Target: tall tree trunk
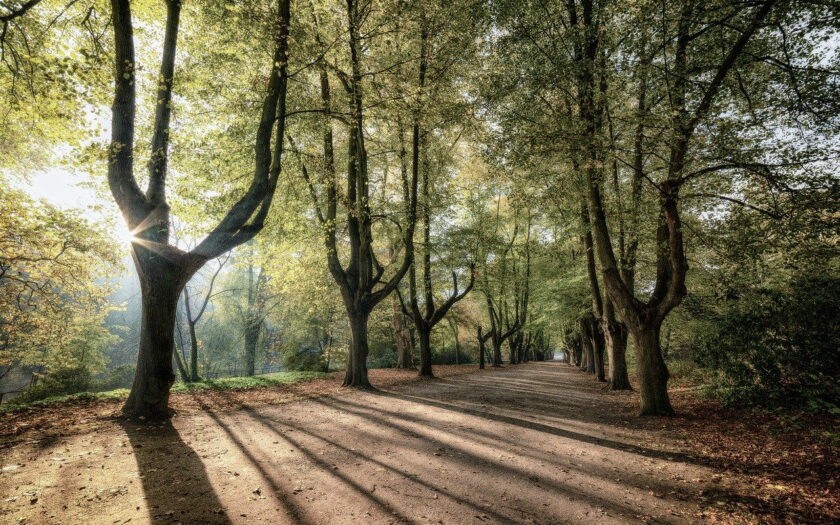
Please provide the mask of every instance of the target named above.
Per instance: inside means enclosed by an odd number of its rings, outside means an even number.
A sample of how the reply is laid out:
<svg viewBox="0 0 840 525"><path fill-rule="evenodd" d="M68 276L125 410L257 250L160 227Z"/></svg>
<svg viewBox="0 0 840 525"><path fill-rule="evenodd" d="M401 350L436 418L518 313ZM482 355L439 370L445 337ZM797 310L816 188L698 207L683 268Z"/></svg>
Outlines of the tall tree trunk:
<svg viewBox="0 0 840 525"><path fill-rule="evenodd" d="M324 373L329 373L331 364L332 338L332 334L328 335L327 348L327 355L325 364L323 370Z"/></svg>
<svg viewBox="0 0 840 525"><path fill-rule="evenodd" d="M200 379L197 368L198 366L198 348L195 324L194 322L188 322L189 326L191 346L190 349L190 367L189 369L191 382L198 382Z"/></svg>
<svg viewBox="0 0 840 525"><path fill-rule="evenodd" d="M481 326L477 326L477 339L479 347L478 349L479 353L479 369L485 369L485 344L484 339L482 334L482 330Z"/></svg>
<svg viewBox="0 0 840 525"><path fill-rule="evenodd" d="M626 359L626 351L628 334L626 326L615 319L614 314L608 312L606 325L604 328L604 335L607 340L607 347L609 362L609 389L614 391L623 390L632 390L629 380ZM607 309L612 313L612 306L608 303Z"/></svg>
<svg viewBox="0 0 840 525"><path fill-rule="evenodd" d="M586 367L585 371L590 374L594 375L596 373L595 364L595 355L594 340L590 337L586 346Z"/></svg>
<svg viewBox="0 0 840 525"><path fill-rule="evenodd" d="M245 374L248 376L254 376L256 371L256 358L259 335L259 325L253 322L253 320L249 319L246 324L246 328L244 336L245 358Z"/></svg>
<svg viewBox="0 0 840 525"><path fill-rule="evenodd" d="M455 346L455 364L458 365L460 364L460 352L461 350L459 338L459 333L457 320L455 320L451 317L447 317L447 321L453 333L454 342Z"/></svg>
<svg viewBox="0 0 840 525"><path fill-rule="evenodd" d="M421 363L419 373L420 376L429 377L433 377L432 365L431 361L432 359L430 343L431 335L431 327L423 326L417 326L418 335L419 335Z"/></svg>
<svg viewBox="0 0 840 525"><path fill-rule="evenodd" d="M396 368L405 369L414 368L411 339L405 316L400 305L399 298L396 293L392 297L392 304L391 321L397 355Z"/></svg>
<svg viewBox="0 0 840 525"><path fill-rule="evenodd" d="M502 341L494 334L493 339L493 358L492 367L501 367L502 363Z"/></svg>
<svg viewBox="0 0 840 525"><path fill-rule="evenodd" d="M517 351L517 344L518 334L508 339L509 355L509 361L511 365L517 364L518 360Z"/></svg>
<svg viewBox="0 0 840 525"><path fill-rule="evenodd" d="M180 375L183 382L190 382L190 376L183 358L183 342L180 336L180 330L177 318L176 319L176 328L179 332L179 337L175 339L176 347L174 350L175 361Z"/></svg>
<svg viewBox="0 0 840 525"><path fill-rule="evenodd" d="M598 382L606 382L605 372L604 357L605 338L603 333L600 329L599 323L593 317L590 321L591 325L592 341L593 357L594 373Z"/></svg>
<svg viewBox="0 0 840 525"><path fill-rule="evenodd" d="M637 371L640 382L641 406L639 415L673 415L674 412L668 396L667 385L670 375L661 353L659 338L660 334L661 323L655 321L631 331L637 351L638 360L637 365Z"/></svg>
<svg viewBox="0 0 840 525"><path fill-rule="evenodd" d="M168 405L169 391L175 380L173 366L174 336L178 299L187 277L181 269L164 258L150 252L144 248L137 248L142 254L135 254L135 261L140 275L142 307L138 360L135 375L130 394L123 408L125 414L134 417L142 417L148 419L162 419L170 416Z"/></svg>
<svg viewBox="0 0 840 525"><path fill-rule="evenodd" d="M348 315L350 319L351 333L351 341L348 351L347 367L343 386L350 386L363 389L373 389L368 379L367 368L366 363L369 350L368 343L368 327L369 313L363 311L353 311L348 308Z"/></svg>
<svg viewBox="0 0 840 525"><path fill-rule="evenodd" d="M584 371L588 373L594 373L594 365L592 364L594 360L590 359L592 353L591 342L591 338L586 327L586 323L582 322L584 327L581 334L581 358L578 366Z"/></svg>

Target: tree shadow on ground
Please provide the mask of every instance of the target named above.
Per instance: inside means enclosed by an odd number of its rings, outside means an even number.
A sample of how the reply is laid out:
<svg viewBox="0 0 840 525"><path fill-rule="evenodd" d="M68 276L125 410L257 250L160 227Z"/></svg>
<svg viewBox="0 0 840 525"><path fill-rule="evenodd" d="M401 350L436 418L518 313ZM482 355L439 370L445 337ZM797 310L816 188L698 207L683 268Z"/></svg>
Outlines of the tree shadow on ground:
<svg viewBox="0 0 840 525"><path fill-rule="evenodd" d="M393 392L378 391L371 394L427 405L437 408L492 420L561 437L625 452L629 452L650 458L688 463L698 463L695 455L672 451L657 450L589 435L541 423L464 406L447 403L428 398Z"/></svg>
<svg viewBox="0 0 840 525"><path fill-rule="evenodd" d="M139 423L128 420L120 420L119 424L126 433L135 456L151 523L198 523L215 525L231 523L209 479L203 462L196 452L184 442L170 421L158 423Z"/></svg>
<svg viewBox="0 0 840 525"><path fill-rule="evenodd" d="M402 522L410 523L414 521L384 499L372 493L367 489L320 458L301 441L290 436L287 431L292 430L352 456L358 461L366 462L400 477L409 483L438 494L499 523L511 522L511 516L499 513L474 491L448 490L435 479L425 479L406 468L389 464L360 451L357 447L362 443L373 443L377 437L374 432L360 429L346 435L346 442L328 438L302 424L294 424L282 417L278 418L269 416L256 409L240 403L240 408L254 422L303 454L313 467L338 481L360 496L368 500L386 514L394 516ZM551 473L544 472L536 483L534 475L525 470L474 454L466 449L434 438L431 434L443 432L441 428L435 428L427 422L420 422L427 429L419 437L424 440L429 456L441 456L433 450L456 449L459 455L448 457L447 462L453 464L466 471L475 469L489 476L500 474L505 479L518 479L525 486L534 482L571 501L582 502L594 508L606 509L614 515L633 522L638 512L620 500L615 500L570 484L550 480ZM334 410L351 413L371 423L371 427L388 428L406 435L412 432L401 424L402 415L387 419L352 409L353 403L329 396L312 400L326 409L322 414L327 414ZM230 436L242 451L251 458L251 454L236 436L236 431L223 421L218 415L210 411L210 416L219 427ZM492 498L497 487L485 487L481 494ZM498 438L493 444L500 450L507 449L507 444ZM536 508L527 509L519 508L520 513L536 512ZM530 517L539 521L540 513ZM504 497L500 492L495 497Z"/></svg>

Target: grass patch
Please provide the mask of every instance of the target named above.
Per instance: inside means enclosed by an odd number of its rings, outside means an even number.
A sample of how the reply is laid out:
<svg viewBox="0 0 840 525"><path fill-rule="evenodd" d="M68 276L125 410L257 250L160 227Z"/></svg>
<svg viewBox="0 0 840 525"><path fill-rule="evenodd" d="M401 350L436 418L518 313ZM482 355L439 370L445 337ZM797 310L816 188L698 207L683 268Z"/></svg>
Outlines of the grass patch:
<svg viewBox="0 0 840 525"><path fill-rule="evenodd" d="M264 388L274 386L291 384L329 375L321 372L301 371L275 373L251 377L233 377L205 380L193 383L177 382L171 389L171 393L187 393L208 390L242 390ZM39 406L52 405L82 401L123 400L127 398L129 393L129 389L118 389L100 392L83 392L74 394L54 396L35 401L18 403L14 400L0 406L0 415Z"/></svg>
<svg viewBox="0 0 840 525"><path fill-rule="evenodd" d="M84 392L65 395L53 396L38 400L29 402L21 402L17 403L13 400L0 406L0 415L11 412L23 410L32 407L51 405L81 401L116 400L121 400L127 398L129 391L128 389L118 389L114 390L99 392Z"/></svg>
<svg viewBox="0 0 840 525"><path fill-rule="evenodd" d="M320 377L325 377L329 375L321 372L301 371L292 371L288 372L281 372L250 377L233 377L203 380L198 382L190 383L179 382L174 385L171 392L176 393L185 393L206 390L233 390L262 388L272 386L290 384Z"/></svg>

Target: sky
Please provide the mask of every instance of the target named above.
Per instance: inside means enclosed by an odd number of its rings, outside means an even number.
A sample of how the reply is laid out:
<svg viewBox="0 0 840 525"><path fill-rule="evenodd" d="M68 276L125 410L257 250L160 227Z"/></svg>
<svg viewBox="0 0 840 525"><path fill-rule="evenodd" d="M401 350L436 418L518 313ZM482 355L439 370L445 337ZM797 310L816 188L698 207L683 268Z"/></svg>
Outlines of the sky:
<svg viewBox="0 0 840 525"><path fill-rule="evenodd" d="M131 236L114 202L110 200L103 199L94 188L90 187L88 175L84 174L79 174L61 167L54 167L47 170L34 172L29 175L28 180L18 183L20 187L34 198L42 199L55 206L64 209L77 209L82 210L85 216L94 221L107 221L115 226L113 233L116 239L127 244L130 242Z"/></svg>

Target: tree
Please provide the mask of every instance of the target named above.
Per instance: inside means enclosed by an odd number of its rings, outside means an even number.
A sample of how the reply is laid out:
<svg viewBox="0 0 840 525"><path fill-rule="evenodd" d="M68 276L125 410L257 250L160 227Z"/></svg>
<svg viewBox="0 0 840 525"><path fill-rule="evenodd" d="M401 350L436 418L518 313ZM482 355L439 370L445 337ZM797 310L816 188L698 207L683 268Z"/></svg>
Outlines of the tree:
<svg viewBox="0 0 840 525"><path fill-rule="evenodd" d="M353 0L348 0L346 8L350 73L333 66L349 98L347 125L347 193L342 196L347 208L346 227L349 248L348 263L343 265L339 254L336 219L339 201L336 180L332 123L328 118L322 123L325 193L322 205L314 183L304 166L303 172L315 205L317 217L325 232L324 239L330 273L339 286L350 323L352 337L348 350L348 359L344 385L366 389L372 388L367 376L368 334L368 321L373 308L395 290L410 267L413 259L412 242L416 219L419 142L420 138L419 123L415 120L412 132L413 162L411 180L407 182L406 219L403 227L404 258L391 276L385 279L385 267L379 262L373 247L374 236L366 136L363 76L363 55L360 34L370 6ZM323 115L332 115L334 111L327 63L322 63L319 77Z"/></svg>
<svg viewBox="0 0 840 525"><path fill-rule="evenodd" d="M659 346L659 334L662 323L669 312L681 302L686 293L685 282L687 267L681 222L678 208L679 190L684 180L689 145L699 123L706 117L723 82L752 36L759 28L775 2L769 0L744 14L737 10L731 15L745 18L745 25L730 44L727 53L711 67L712 79L700 92L699 102L691 110L687 105L688 85L687 52L697 27L693 16L694 2L685 2L678 20L670 96L672 115L666 179L658 184L660 196L660 218L657 230L657 276L654 288L647 303L637 300L623 280L612 246L601 195L599 179L595 171L596 150L594 145L587 146L593 163L584 171L590 217L604 282L611 301L618 309L633 336L638 355L638 373L641 386L641 415L669 415L673 413L667 390L669 374ZM585 1L584 30L591 41L596 30L587 17L587 5ZM581 107L587 108L594 86L586 84ZM594 67L595 55L586 57L590 67ZM581 84L592 83L584 73L580 80ZM595 117L586 117L590 122L594 133Z"/></svg>
<svg viewBox="0 0 840 525"><path fill-rule="evenodd" d="M229 256L223 259L219 259L217 268L207 285L203 298L195 314L189 287L186 283L183 290L184 313L190 340L189 366L184 362L184 358L180 353L175 352L177 364L185 382L196 382L200 380L198 372L198 338L196 332L196 326L203 316L212 297L228 290L213 294L215 281L229 259ZM180 338L180 323L177 326Z"/></svg>
<svg viewBox="0 0 840 525"><path fill-rule="evenodd" d="M419 300L416 273L416 261L409 271L409 303L410 311L405 312L413 321L419 338L421 367L420 365L419 376L433 377L430 341L432 330L446 315L453 306L470 292L474 283L474 265L471 265L469 282L463 291L459 291L457 273L452 271L452 292L443 303L436 307L432 281L433 281L431 257L432 248L431 243L431 208L432 204L430 191L431 181L430 166L426 162L426 167L423 171L422 180L422 210L421 215L423 238L421 252L422 258L423 296L423 310Z"/></svg>
<svg viewBox="0 0 840 525"><path fill-rule="evenodd" d="M100 276L114 271L119 265L118 250L103 232L107 225L91 223L75 212L61 210L42 201L35 201L22 192L8 188L8 182L0 179L0 310L0 378L18 365L36 365L50 371L73 366L99 370L104 365L99 343L110 334L101 326L107 311L106 298L110 287L96 282ZM96 347L96 351L87 352L89 347Z"/></svg>
<svg viewBox="0 0 840 525"><path fill-rule="evenodd" d="M111 0L114 37L114 91L108 171L109 187L135 239L132 254L141 285L143 307L137 369L131 392L123 410L128 415L153 419L169 417L168 401L169 391L175 379L172 369L175 321L178 299L186 282L207 261L253 238L262 228L270 207L280 173L284 132L288 66L288 26L290 18L289 0L280 0L278 4L274 56L255 141L255 166L253 178L245 194L233 205L210 233L193 249L186 252L169 243L170 225L170 209L166 196L166 183L176 48L181 10L181 0L167 0L164 42L159 76L146 192L141 190L134 172L134 140L136 105L135 60L132 17L129 0Z"/></svg>

